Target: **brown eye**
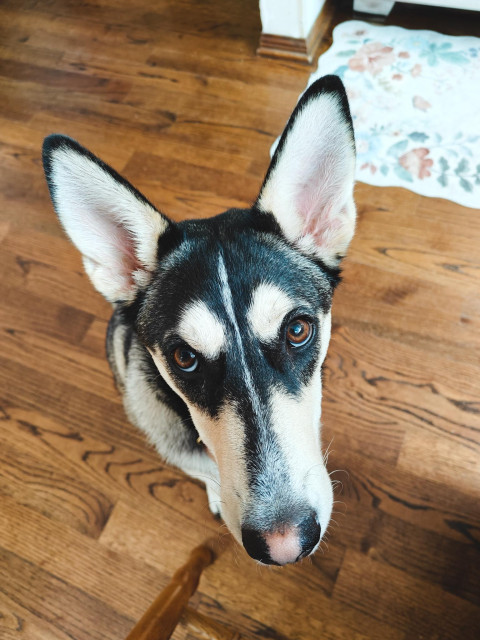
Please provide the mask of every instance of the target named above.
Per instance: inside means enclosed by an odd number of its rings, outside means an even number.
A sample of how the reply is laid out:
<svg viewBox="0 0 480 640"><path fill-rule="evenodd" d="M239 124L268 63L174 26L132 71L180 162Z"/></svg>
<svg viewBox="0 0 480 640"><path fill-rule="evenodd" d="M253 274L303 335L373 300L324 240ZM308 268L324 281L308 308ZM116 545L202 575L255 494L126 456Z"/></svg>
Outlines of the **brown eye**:
<svg viewBox="0 0 480 640"><path fill-rule="evenodd" d="M287 327L287 332L286 334L287 340L292 347L299 347L304 345L311 339L313 332L313 328L311 323L304 319L300 318L296 318L289 323Z"/></svg>
<svg viewBox="0 0 480 640"><path fill-rule="evenodd" d="M187 347L177 347L173 353L173 358L175 363L182 371L187 372L192 372L197 368L198 364L198 359L195 353Z"/></svg>

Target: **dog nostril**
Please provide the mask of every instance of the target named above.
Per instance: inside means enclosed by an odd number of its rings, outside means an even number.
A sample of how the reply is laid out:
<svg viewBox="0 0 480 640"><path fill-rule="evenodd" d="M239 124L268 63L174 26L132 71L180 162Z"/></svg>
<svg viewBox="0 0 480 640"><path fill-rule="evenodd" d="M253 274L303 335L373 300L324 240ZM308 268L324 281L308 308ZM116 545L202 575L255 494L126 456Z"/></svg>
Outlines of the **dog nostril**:
<svg viewBox="0 0 480 640"><path fill-rule="evenodd" d="M242 528L242 544L249 555L253 558L265 564L276 564L271 558L267 544L262 534L254 529Z"/></svg>
<svg viewBox="0 0 480 640"><path fill-rule="evenodd" d="M298 559L304 558L310 554L319 542L321 534L321 528L317 518L317 514L312 510L309 515L302 520L299 526L301 539L301 545L302 551L299 556Z"/></svg>
<svg viewBox="0 0 480 640"><path fill-rule="evenodd" d="M242 526L242 542L245 549L251 557L265 564L283 565L295 562L309 555L317 545L321 536L321 531L316 512L312 510L308 515L296 523L283 522L268 530L261 531Z"/></svg>

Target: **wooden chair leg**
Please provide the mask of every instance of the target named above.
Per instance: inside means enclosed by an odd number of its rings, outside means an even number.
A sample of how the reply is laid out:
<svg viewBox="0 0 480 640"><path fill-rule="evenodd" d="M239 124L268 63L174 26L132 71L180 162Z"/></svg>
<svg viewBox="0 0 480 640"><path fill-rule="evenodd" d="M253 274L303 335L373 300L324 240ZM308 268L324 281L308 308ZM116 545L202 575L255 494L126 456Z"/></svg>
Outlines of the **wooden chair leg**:
<svg viewBox="0 0 480 640"><path fill-rule="evenodd" d="M189 599L195 591L198 585L202 571L214 561L215 554L210 544L202 544L192 551L188 560L174 575L171 581L159 595L127 636L126 640L167 640L173 632Z"/></svg>

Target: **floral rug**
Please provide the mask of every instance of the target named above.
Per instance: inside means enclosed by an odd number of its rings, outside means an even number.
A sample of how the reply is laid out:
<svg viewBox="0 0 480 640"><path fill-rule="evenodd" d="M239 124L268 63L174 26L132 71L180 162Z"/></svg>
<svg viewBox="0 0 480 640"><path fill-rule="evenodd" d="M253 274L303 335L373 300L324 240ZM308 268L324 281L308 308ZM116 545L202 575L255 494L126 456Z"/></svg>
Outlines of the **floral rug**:
<svg viewBox="0 0 480 640"><path fill-rule="evenodd" d="M336 74L343 79L348 93L354 124L357 149L357 180L377 186L401 186L423 195L446 198L465 206L480 208L480 39L472 37L451 37L428 31L413 31L393 26L378 26L359 21L348 21L335 27L333 46L319 58L318 70L311 76L309 83L326 74Z"/></svg>

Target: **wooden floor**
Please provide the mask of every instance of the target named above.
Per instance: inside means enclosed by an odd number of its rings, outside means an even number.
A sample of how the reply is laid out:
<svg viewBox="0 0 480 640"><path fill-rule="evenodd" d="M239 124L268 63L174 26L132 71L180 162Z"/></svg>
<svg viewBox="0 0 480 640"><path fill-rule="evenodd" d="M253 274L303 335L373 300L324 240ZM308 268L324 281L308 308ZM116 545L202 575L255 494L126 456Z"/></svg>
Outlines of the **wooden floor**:
<svg viewBox="0 0 480 640"><path fill-rule="evenodd" d="M358 229L334 305L334 330L326 368L324 404L325 447L332 441L328 465L338 485L335 520L324 549L299 567L259 568L210 515L203 488L163 463L125 417L104 356L104 336L110 310L83 274L79 255L65 237L52 210L41 168L40 149L43 136L54 131L72 135L123 173L173 219L212 215L234 205L247 205L255 198L268 162L268 152L307 81L310 68L254 56L261 28L257 0L3 0L0 7L0 634L1 640L121 640L195 545L213 533L223 539L224 553L206 572L174 639L233 638L352 640L472 639L480 637L480 255L480 212L402 190L357 185ZM447 33L480 35L480 21L468 13L398 6L388 21L402 25L433 28ZM349 3L337 2L333 23L351 17Z"/></svg>

